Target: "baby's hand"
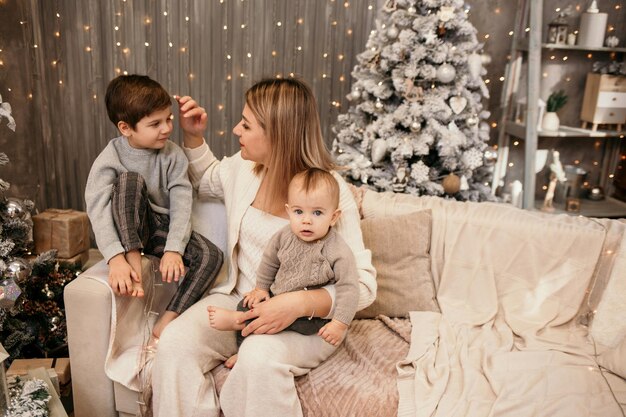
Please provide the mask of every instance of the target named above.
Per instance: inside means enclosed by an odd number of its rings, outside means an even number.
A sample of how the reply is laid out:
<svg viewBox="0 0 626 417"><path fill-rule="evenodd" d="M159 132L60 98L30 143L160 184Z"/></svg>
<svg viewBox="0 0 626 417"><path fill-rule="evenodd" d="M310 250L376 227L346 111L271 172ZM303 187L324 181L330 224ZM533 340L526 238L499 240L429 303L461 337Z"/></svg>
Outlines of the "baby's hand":
<svg viewBox="0 0 626 417"><path fill-rule="evenodd" d="M178 282L181 277L183 277L185 272L182 257L178 252L168 251L164 253L161 259L159 268L162 276L162 280L169 283L173 281Z"/></svg>
<svg viewBox="0 0 626 417"><path fill-rule="evenodd" d="M347 333L348 325L345 324L337 320L333 319L328 323L321 328L318 333L325 341L334 346L338 346L344 339Z"/></svg>
<svg viewBox="0 0 626 417"><path fill-rule="evenodd" d="M250 309L254 307L258 303L269 299L269 292L261 289L255 288L255 289L245 294L244 297L243 306Z"/></svg>

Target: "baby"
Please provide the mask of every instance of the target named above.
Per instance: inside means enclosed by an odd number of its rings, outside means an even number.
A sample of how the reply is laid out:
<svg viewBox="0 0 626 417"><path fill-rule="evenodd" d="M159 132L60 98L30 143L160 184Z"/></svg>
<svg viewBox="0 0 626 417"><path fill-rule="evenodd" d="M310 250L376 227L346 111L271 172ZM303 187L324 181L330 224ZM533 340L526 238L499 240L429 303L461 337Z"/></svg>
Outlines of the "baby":
<svg viewBox="0 0 626 417"><path fill-rule="evenodd" d="M212 306L208 307L210 325L219 330L238 330L238 343L243 342L240 332L247 324L242 320L244 312L272 296L287 292L315 288L334 283L336 291L336 309L331 320L312 317L301 317L286 329L307 335L318 334L335 347L342 342L347 332L348 327L356 312L359 294L357 269L352 251L341 237L333 228L340 216L339 201L339 185L331 173L321 169L311 168L296 175L290 182L286 207L290 224L276 233L269 242L257 271L256 288L245 295L238 307L238 311L232 311Z"/></svg>

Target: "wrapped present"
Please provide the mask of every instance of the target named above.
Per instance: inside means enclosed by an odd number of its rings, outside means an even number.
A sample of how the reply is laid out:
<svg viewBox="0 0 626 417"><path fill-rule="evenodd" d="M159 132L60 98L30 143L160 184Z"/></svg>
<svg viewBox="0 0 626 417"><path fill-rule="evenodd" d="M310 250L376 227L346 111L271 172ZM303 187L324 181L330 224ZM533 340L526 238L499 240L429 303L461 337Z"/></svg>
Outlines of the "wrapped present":
<svg viewBox="0 0 626 417"><path fill-rule="evenodd" d="M26 376L32 369L42 368L46 369L49 377L56 391L62 395L67 393L71 388L71 379L70 362L69 358L34 358L30 359L15 359L9 368L6 372L7 377L20 376Z"/></svg>
<svg viewBox="0 0 626 417"><path fill-rule="evenodd" d="M69 209L65 210L59 209L49 209L32 217L33 223L33 230L35 246L35 250L39 254L52 249L57 249L57 258L71 258L89 249L90 245L90 229L88 217L86 213Z"/></svg>
<svg viewBox="0 0 626 417"><path fill-rule="evenodd" d="M57 258L57 261L62 265L70 266L74 266L80 268L84 266L89 260L89 250L86 250L70 258Z"/></svg>

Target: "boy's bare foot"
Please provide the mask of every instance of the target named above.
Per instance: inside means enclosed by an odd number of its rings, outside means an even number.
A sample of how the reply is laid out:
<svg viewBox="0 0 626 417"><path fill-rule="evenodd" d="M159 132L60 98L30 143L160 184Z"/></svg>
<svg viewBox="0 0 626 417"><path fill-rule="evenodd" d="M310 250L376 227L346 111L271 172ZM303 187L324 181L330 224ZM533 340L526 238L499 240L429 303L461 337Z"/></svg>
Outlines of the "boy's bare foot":
<svg viewBox="0 0 626 417"><path fill-rule="evenodd" d="M237 311L233 311L213 306L208 306L207 309L209 316L210 326L218 330L241 330L245 327L246 323L237 323L237 321L243 314L243 312Z"/></svg>
<svg viewBox="0 0 626 417"><path fill-rule="evenodd" d="M224 362L224 366L227 368L232 369L237 361L238 355L236 354L234 355L233 355Z"/></svg>
<svg viewBox="0 0 626 417"><path fill-rule="evenodd" d="M130 295L134 297L140 297L140 298L144 296L144 291L141 282L138 282L133 279L131 280L132 284L132 289Z"/></svg>
<svg viewBox="0 0 626 417"><path fill-rule="evenodd" d="M144 297L144 290L142 285L141 274L142 269L141 260L141 253L137 250L132 250L126 253L125 257L128 263L131 267L133 271L131 274L132 291L131 289L130 295L136 297Z"/></svg>
<svg viewBox="0 0 626 417"><path fill-rule="evenodd" d="M159 318L154 325L152 331L152 338L156 339L158 340L161 336L161 334L165 327L172 321L180 315L173 311L166 310Z"/></svg>

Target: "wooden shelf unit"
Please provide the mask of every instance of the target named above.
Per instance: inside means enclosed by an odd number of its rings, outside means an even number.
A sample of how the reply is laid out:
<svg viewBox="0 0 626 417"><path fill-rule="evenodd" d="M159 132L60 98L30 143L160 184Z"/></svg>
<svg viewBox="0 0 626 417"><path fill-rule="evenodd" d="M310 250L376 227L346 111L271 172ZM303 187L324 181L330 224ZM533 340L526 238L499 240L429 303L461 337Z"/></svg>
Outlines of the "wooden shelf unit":
<svg viewBox="0 0 626 417"><path fill-rule="evenodd" d="M513 121L513 100L520 87L520 77L522 72L526 73L527 82L526 89L527 106L525 120L538 120L539 112L540 84L541 86L543 52L550 50L561 50L608 54L619 53L626 53L626 48L592 47L548 43L542 42L544 0L518 0L511 49L510 60L506 67L505 81L500 102L502 110L498 140L498 161L494 169L492 187L493 195L506 177L508 162L510 136L524 141L524 161L522 207L528 209L535 209L536 175L535 171L536 155L540 138L587 138L606 139L606 149L612 150L603 157L602 168L605 172L614 161L614 153L619 150L619 139L623 139L626 133L612 130L594 130L562 125L557 132L542 131L538 123L520 123ZM582 200L581 214L596 217L626 217L626 203L613 198L607 198L601 201Z"/></svg>

